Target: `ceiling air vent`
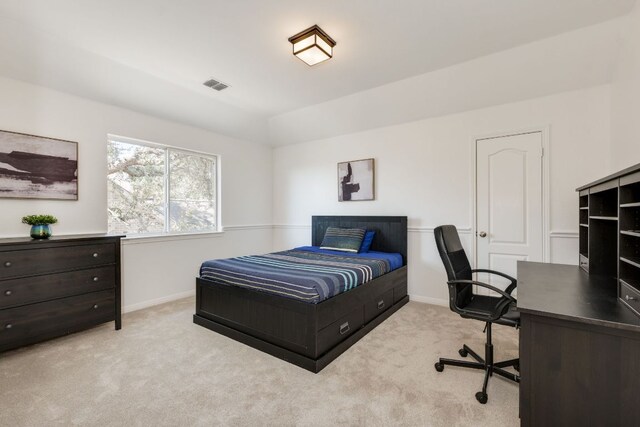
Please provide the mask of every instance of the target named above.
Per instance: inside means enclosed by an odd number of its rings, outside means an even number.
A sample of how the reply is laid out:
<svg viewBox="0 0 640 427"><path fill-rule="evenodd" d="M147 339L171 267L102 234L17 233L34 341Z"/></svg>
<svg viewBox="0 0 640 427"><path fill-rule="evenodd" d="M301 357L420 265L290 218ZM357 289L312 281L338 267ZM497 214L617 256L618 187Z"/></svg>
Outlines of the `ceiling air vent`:
<svg viewBox="0 0 640 427"><path fill-rule="evenodd" d="M219 80L211 79L203 83L204 85L213 89L217 91L221 91L229 87L229 85L218 81Z"/></svg>

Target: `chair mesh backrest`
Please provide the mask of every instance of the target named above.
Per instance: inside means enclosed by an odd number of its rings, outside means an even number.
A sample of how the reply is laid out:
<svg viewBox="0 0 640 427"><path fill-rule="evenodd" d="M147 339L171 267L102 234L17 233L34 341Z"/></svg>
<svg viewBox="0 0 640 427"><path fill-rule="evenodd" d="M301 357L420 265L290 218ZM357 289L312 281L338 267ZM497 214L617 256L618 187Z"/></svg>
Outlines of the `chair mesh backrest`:
<svg viewBox="0 0 640 427"><path fill-rule="evenodd" d="M456 227L452 225L444 225L435 228L434 232L437 248L446 270L449 281L454 280L472 280L472 276L471 267L465 252L462 246ZM450 296L456 303L456 307L464 307L468 302L472 295L472 285L463 285L465 286L450 287Z"/></svg>

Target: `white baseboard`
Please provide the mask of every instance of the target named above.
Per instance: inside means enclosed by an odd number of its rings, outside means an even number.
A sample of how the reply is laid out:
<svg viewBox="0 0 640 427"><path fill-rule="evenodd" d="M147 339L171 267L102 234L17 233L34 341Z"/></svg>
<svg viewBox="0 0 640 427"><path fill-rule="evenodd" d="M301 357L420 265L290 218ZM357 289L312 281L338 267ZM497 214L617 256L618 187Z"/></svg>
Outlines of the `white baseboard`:
<svg viewBox="0 0 640 427"><path fill-rule="evenodd" d="M449 303L447 299L443 299L413 295L409 295L410 299L410 301L414 301L416 302L429 304L436 305L440 306L449 307Z"/></svg>
<svg viewBox="0 0 640 427"><path fill-rule="evenodd" d="M123 313L127 313L147 308L169 302L193 296L195 295L195 290L196 289L192 290L174 294L167 296L130 305L123 307Z"/></svg>

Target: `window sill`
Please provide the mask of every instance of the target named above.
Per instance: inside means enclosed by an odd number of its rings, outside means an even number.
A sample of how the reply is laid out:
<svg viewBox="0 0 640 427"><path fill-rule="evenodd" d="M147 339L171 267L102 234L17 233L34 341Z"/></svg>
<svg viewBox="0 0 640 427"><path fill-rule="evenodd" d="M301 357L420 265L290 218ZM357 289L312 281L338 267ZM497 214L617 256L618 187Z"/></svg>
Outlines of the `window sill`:
<svg viewBox="0 0 640 427"><path fill-rule="evenodd" d="M165 234L155 234L151 235L145 234L130 235L122 239L122 244L125 245L137 244L154 243L168 242L186 240L203 239L223 237L224 233L223 231L216 231L214 232L201 232L187 233Z"/></svg>

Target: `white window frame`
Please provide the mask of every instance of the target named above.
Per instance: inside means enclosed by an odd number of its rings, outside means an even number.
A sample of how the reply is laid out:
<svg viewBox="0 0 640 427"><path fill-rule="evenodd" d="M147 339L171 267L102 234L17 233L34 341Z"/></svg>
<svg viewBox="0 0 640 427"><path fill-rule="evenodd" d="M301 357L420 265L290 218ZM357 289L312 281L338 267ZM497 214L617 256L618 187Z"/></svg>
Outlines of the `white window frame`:
<svg viewBox="0 0 640 427"><path fill-rule="evenodd" d="M164 150L165 154L164 191L164 219L165 217L164 231L160 233L133 233L127 234L127 237L138 238L154 237L175 236L201 235L206 234L222 233L223 229L222 225L221 190L221 155L164 144L134 138L111 134L107 134L107 144L111 142L117 142L162 149ZM170 226L169 216L170 212L169 202L170 198L170 161L169 156L170 150L187 154L191 154L207 158L214 160L215 164L216 193L215 197L216 211L216 226L214 230L209 230L182 232L173 232L169 230Z"/></svg>

